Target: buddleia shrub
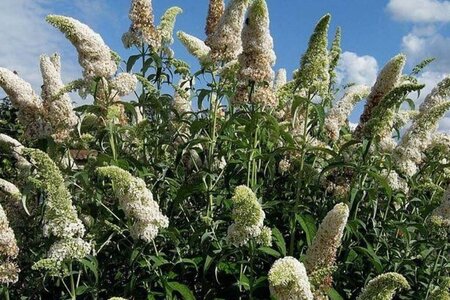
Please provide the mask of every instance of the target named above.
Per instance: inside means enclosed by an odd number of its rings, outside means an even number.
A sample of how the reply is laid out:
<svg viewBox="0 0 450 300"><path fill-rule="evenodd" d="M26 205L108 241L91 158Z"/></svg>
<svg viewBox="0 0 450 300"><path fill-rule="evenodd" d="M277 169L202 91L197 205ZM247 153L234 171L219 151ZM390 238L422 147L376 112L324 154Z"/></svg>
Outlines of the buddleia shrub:
<svg viewBox="0 0 450 300"><path fill-rule="evenodd" d="M0 67L0 85L8 97L0 101L0 212L0 280L2 297L13 299L394 299L443 299L448 295L450 206L449 183L450 137L436 127L450 106L450 78L443 79L417 108L414 104L424 86L417 76L433 59L424 60L408 74L404 68L407 58L404 54L395 55L380 72L374 86L354 85L340 86L335 77L345 30L338 28L329 44L329 30L335 27L329 14L319 20L293 74L273 69L276 59L270 29L269 11L265 0L209 1L204 41L184 31L173 32L181 7L170 7L157 23L150 0L131 0L130 28L122 37L123 46L135 52L128 58L121 58L90 27L68 16L49 15L46 21L64 34L77 51L83 77L71 82L62 82L60 55L43 55L40 60L43 85L40 94L14 72ZM178 58L171 45L177 37L198 63L198 70ZM94 99L86 105L72 107L71 92ZM359 101L366 102L357 125L348 121Z"/></svg>

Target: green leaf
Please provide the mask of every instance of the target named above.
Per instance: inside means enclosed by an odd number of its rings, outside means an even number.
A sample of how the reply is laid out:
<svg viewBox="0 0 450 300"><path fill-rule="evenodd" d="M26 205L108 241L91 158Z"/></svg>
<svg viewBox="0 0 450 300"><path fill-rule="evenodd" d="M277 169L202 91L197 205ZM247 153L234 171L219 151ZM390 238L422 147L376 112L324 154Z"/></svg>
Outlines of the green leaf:
<svg viewBox="0 0 450 300"><path fill-rule="evenodd" d="M281 257L281 254L277 251L271 248L267 247L260 247L258 250L262 252L277 258Z"/></svg>
<svg viewBox="0 0 450 300"><path fill-rule="evenodd" d="M184 300L194 300L196 299L194 295L187 285L185 285L178 282L168 282L167 284L170 288L179 293L180 293Z"/></svg>
<svg viewBox="0 0 450 300"><path fill-rule="evenodd" d="M275 228L272 229L272 234L274 238L274 241L278 248L278 249L283 256L286 256L287 251L286 248L286 243L284 238L282 234L279 230L279 229L275 227Z"/></svg>
<svg viewBox="0 0 450 300"><path fill-rule="evenodd" d="M296 218L296 219L300 224L302 228L306 235L308 245L311 245L312 242L316 233L316 227L314 218L312 216L308 215L303 216L297 213Z"/></svg>
<svg viewBox="0 0 450 300"><path fill-rule="evenodd" d="M130 72L132 69L137 60L143 56L140 55L134 55L130 56L127 62L126 67L127 72Z"/></svg>
<svg viewBox="0 0 450 300"><path fill-rule="evenodd" d="M330 288L327 292L327 294L330 298L332 300L344 300L344 299L334 288Z"/></svg>

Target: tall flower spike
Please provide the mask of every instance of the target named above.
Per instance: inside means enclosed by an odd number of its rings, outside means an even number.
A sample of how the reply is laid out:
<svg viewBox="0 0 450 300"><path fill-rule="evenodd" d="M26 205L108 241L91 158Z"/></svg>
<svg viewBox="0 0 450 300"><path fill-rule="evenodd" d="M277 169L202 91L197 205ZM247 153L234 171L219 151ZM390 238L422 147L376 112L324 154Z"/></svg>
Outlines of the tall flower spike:
<svg viewBox="0 0 450 300"><path fill-rule="evenodd" d="M249 8L248 17L242 33L242 42L243 50L238 59L240 65L240 69L238 73L238 79L240 82L235 98L235 103L245 103L249 100L255 103L260 103L272 106L276 104L276 98L274 92L270 86L274 77L274 72L272 68L275 64L276 56L273 47L273 40L270 34L269 25L269 17L268 8L265 0L254 0ZM254 90L251 99L247 99L249 94L249 89Z"/></svg>
<svg viewBox="0 0 450 300"><path fill-rule="evenodd" d="M437 105L447 101L450 97L450 77L445 77L442 81L438 83L436 87L434 87L430 94L429 93L422 104L421 104L419 109L420 113L422 113L426 111L428 111Z"/></svg>
<svg viewBox="0 0 450 300"><path fill-rule="evenodd" d="M379 74L375 83L368 98L359 122L354 134L358 138L360 138L363 131L364 127L369 120L372 116L374 110L379 104L384 97L399 83L406 60L406 55L400 54L391 59L384 67Z"/></svg>
<svg viewBox="0 0 450 300"><path fill-rule="evenodd" d="M306 270L310 276L315 273L320 274L323 272L323 278L317 278L317 284L315 287L315 294L319 295L330 287L332 280L330 272L334 266L337 251L341 244L341 241L349 215L349 209L347 205L343 203L341 203L334 206L334 207L326 216L321 223L314 239L311 245L306 252L305 263Z"/></svg>
<svg viewBox="0 0 450 300"><path fill-rule="evenodd" d="M341 45L341 29L339 26L336 30L335 37L332 43L332 44L329 55L329 62L330 62L329 66L330 84L330 88L335 82L336 78L336 74L335 70L337 66L342 52Z"/></svg>
<svg viewBox="0 0 450 300"><path fill-rule="evenodd" d="M208 36L206 43L211 49L211 56L214 61L225 61L227 62L236 59L242 49L241 38L241 33L243 26L246 10L251 0L231 0L231 1L226 8L215 29L215 31Z"/></svg>
<svg viewBox="0 0 450 300"><path fill-rule="evenodd" d="M378 276L371 280L362 291L357 300L392 300L398 290L407 289L411 289L406 279L400 274L392 272L393 273L386 273Z"/></svg>
<svg viewBox="0 0 450 300"><path fill-rule="evenodd" d="M33 90L30 84L22 79L12 71L4 68L0 68L0 86L9 97L12 104L19 112L18 114L19 122L25 127L26 135L32 138L39 138L48 136L50 129L42 118L44 110L42 102L38 95Z"/></svg>
<svg viewBox="0 0 450 300"><path fill-rule="evenodd" d="M129 48L134 45L140 48L144 42L145 43L151 46L155 49L159 49L161 45L161 38L159 34L154 25L154 18L152 4L151 0L132 0L132 1L129 13L129 18L131 21L131 25L129 31L123 35L122 40L125 48Z"/></svg>
<svg viewBox="0 0 450 300"><path fill-rule="evenodd" d="M279 300L312 300L313 298L309 281L304 265L296 259L292 257L286 257L277 260L272 266L268 274L268 279L272 296Z"/></svg>
<svg viewBox="0 0 450 300"><path fill-rule="evenodd" d="M13 230L10 228L8 220L5 212L2 206L0 204L0 283L4 284L8 284L17 282L18 278L18 274L20 271L16 264L12 261L18 256L19 251Z"/></svg>
<svg viewBox="0 0 450 300"><path fill-rule="evenodd" d="M270 83L274 77L274 72L272 68L275 65L276 57L273 47L273 40L270 34L269 25L269 17L268 8L265 0L254 0L248 10L248 15L247 20L242 32L242 42L243 50L238 58L240 65L239 79L249 81Z"/></svg>
<svg viewBox="0 0 450 300"><path fill-rule="evenodd" d="M324 97L328 94L330 79L329 68L328 39L328 29L331 17L328 13L319 20L309 41L308 49L301 59L300 67L299 71L295 73L294 78L301 89L309 90L318 94L319 96Z"/></svg>
<svg viewBox="0 0 450 300"><path fill-rule="evenodd" d="M287 73L286 69L282 68L276 72L276 73L274 81L274 90L277 91L283 86L287 83Z"/></svg>
<svg viewBox="0 0 450 300"><path fill-rule="evenodd" d="M225 5L224 0L210 0L209 3L208 13L207 18L206 24L205 31L207 38L212 34L214 33L219 22L224 12Z"/></svg>
<svg viewBox="0 0 450 300"><path fill-rule="evenodd" d="M44 235L48 236L52 235L60 239L67 238L80 237L84 235L85 229L81 221L78 217L77 212L72 202L72 197L65 185L65 182L59 169L49 156L45 153L37 149L25 148L23 151L25 155L30 157L32 162L36 165L37 172L34 183L45 192L47 197L44 215Z"/></svg>
<svg viewBox="0 0 450 300"><path fill-rule="evenodd" d="M403 136L399 144L396 148L394 157L396 161L398 169L410 177L415 174L417 170L417 164L421 163L423 158L423 153L429 146L432 140L432 136L436 131L438 126L438 122L450 108L450 100L439 104L419 114L410 127Z"/></svg>
<svg viewBox="0 0 450 300"><path fill-rule="evenodd" d="M115 166L101 167L96 170L101 177L106 177L110 178L114 185L114 191L115 195L119 200L119 204L121 208L125 213L128 218L135 222L130 229L131 236L136 239L141 239L146 242L150 242L157 236L159 229L167 228L169 224L168 218L162 214L158 205L153 199L151 191L147 189L145 182L142 179L134 177L128 172Z"/></svg>
<svg viewBox="0 0 450 300"><path fill-rule="evenodd" d="M198 59L201 65L205 65L211 62L210 53L211 49L201 40L197 38L182 31L178 31L177 36L183 45L185 46L189 53Z"/></svg>
<svg viewBox="0 0 450 300"><path fill-rule="evenodd" d="M374 137L379 143L379 148L383 151L391 152L395 148L396 144L392 137L392 131L394 127L394 122L396 114L396 109L407 96L412 92L418 92L426 85L407 82L399 85L390 91L373 110L371 118L363 128L362 135L366 137Z"/></svg>
<svg viewBox="0 0 450 300"><path fill-rule="evenodd" d="M116 58L112 51L104 42L101 36L93 31L91 28L77 20L69 17L57 15L49 15L46 19L48 23L52 25L64 33L66 37L73 45L76 49L78 53L79 62L84 71L83 74L86 79L90 79L96 77L103 77L108 78L116 72L117 68Z"/></svg>
<svg viewBox="0 0 450 300"><path fill-rule="evenodd" d="M258 239L264 229L267 231L263 225L265 214L253 191L244 185L236 187L232 200L233 202L233 209L232 216L234 223L228 227L228 240L233 244L237 246L242 246L248 243L251 239L255 238L260 241L264 239ZM263 234L267 235L267 232Z"/></svg>
<svg viewBox="0 0 450 300"><path fill-rule="evenodd" d="M161 41L162 45L166 45L167 46L173 44L174 40L173 39L173 33L176 19L177 15L182 13L184 11L179 7L174 6L168 9L164 14L161 19L160 23L157 28L158 31L161 37Z"/></svg>
<svg viewBox="0 0 450 300"><path fill-rule="evenodd" d="M45 111L45 119L51 124L54 137L59 140L66 138L71 129L77 122L77 118L74 112L70 97L67 93L61 95L60 93L65 87L61 78L61 63L59 54L55 54L51 56L42 55L40 59L40 66L43 79L43 85L41 94Z"/></svg>
<svg viewBox="0 0 450 300"><path fill-rule="evenodd" d="M324 126L328 137L334 141L336 141L339 139L340 131L341 127L345 124L354 107L358 102L367 97L370 91L370 88L364 85L357 85L349 88L341 99L329 112L326 117Z"/></svg>

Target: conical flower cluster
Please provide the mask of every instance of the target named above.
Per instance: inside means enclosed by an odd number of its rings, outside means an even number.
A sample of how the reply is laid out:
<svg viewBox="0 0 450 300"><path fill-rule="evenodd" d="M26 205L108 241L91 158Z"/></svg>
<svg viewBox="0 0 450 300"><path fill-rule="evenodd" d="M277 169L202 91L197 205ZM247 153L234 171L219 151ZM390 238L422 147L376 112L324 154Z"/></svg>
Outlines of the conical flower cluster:
<svg viewBox="0 0 450 300"><path fill-rule="evenodd" d="M324 126L328 137L334 141L338 141L340 134L340 128L344 125L351 113L355 105L369 94L370 90L367 86L363 85L357 85L349 88L341 99L329 112L326 117Z"/></svg>
<svg viewBox="0 0 450 300"><path fill-rule="evenodd" d="M209 3L208 13L207 18L206 24L205 31L207 38L216 31L216 28L224 12L225 6L224 0L210 0Z"/></svg>
<svg viewBox="0 0 450 300"><path fill-rule="evenodd" d="M189 53L198 59L201 65L205 65L211 62L210 53L211 49L201 40L197 38L182 31L178 31L177 36L183 45L185 46Z"/></svg>
<svg viewBox="0 0 450 300"><path fill-rule="evenodd" d="M214 32L209 35L205 43L211 48L211 56L214 61L225 61L227 62L236 59L242 50L241 33L243 27L246 10L251 0L231 0L231 1L226 8L216 27Z"/></svg>
<svg viewBox="0 0 450 300"><path fill-rule="evenodd" d="M86 25L73 18L59 15L49 15L46 19L48 23L59 29L75 47L78 53L79 62L82 68L85 79L91 79L97 77L103 77L108 78L116 72L117 68L116 58L111 50L104 42L101 36Z"/></svg>
<svg viewBox="0 0 450 300"><path fill-rule="evenodd" d="M63 90L65 86L62 81L61 76L61 64L59 54L55 54L51 56L42 55L40 61L40 66L43 79L43 83L41 95L42 96L46 119L52 127L52 131L57 140L61 140L67 137L70 128L76 125L77 121L69 95L65 93L61 95L61 90Z"/></svg>
<svg viewBox="0 0 450 300"><path fill-rule="evenodd" d="M8 284L17 282L18 278L18 274L20 271L18 267L14 261L17 257L19 251L13 230L10 228L6 213L0 204L0 284ZM15 192L14 190L11 192Z"/></svg>
<svg viewBox="0 0 450 300"><path fill-rule="evenodd" d="M19 122L25 127L26 135L32 138L39 138L47 136L50 132L50 128L43 119L44 114L44 110L42 102L37 94L33 90L30 84L25 81L13 72L4 68L0 68L0 87L3 88L6 93L9 97L12 104L19 112L18 114Z"/></svg>
<svg viewBox="0 0 450 300"><path fill-rule="evenodd" d="M242 42L243 50L238 59L240 67L238 74L239 85L234 100L235 103L246 103L249 101L256 103L260 103L271 106L276 104L276 98L271 85L274 78L274 72L272 68L274 66L276 58L273 48L273 40L270 34L269 25L269 17L267 5L265 0L254 0L250 6L247 20L242 32Z"/></svg>
<svg viewBox="0 0 450 300"><path fill-rule="evenodd" d="M154 24L154 20L153 9L151 0L132 0L130 9L129 14L129 18L131 21L131 23L129 31L123 35L122 40L125 48L129 48L133 46L141 47L143 43L147 44L151 46L155 49L159 49L161 45L161 38L159 33L156 29Z"/></svg>
<svg viewBox="0 0 450 300"><path fill-rule="evenodd" d="M253 191L244 185L236 187L232 200L233 206L232 216L234 223L228 227L228 240L233 244L237 246L242 246L247 244L252 239L256 239L257 242L265 241L265 238L259 238L262 234L267 236L270 230L268 227L263 226L265 214Z"/></svg>
<svg viewBox="0 0 450 300"><path fill-rule="evenodd" d="M446 78L437 85L426 98L424 103L422 105L419 114L403 136L399 144L395 150L395 155L394 157L397 164L397 168L402 172L409 176L414 175L417 171L417 165L421 163L423 159L423 152L427 149L431 142L433 134L436 132L438 126L438 122L450 107L450 83L450 78Z"/></svg>
<svg viewBox="0 0 450 300"><path fill-rule="evenodd" d="M330 87L335 84L336 78L336 74L335 70L338 65L339 60L342 52L341 45L341 29L339 26L336 31L334 40L333 40L329 55L329 71L330 83Z"/></svg>
<svg viewBox="0 0 450 300"><path fill-rule="evenodd" d="M24 173L31 168L31 165L26 158L23 157L23 153L24 147L21 143L7 135L3 134L0 133L0 148L1 150L11 154L14 159L16 160L18 169Z"/></svg>
<svg viewBox="0 0 450 300"><path fill-rule="evenodd" d="M283 86L287 84L287 73L286 69L282 68L276 72L276 73L273 86L274 86L274 90L277 91Z"/></svg>
<svg viewBox="0 0 450 300"><path fill-rule="evenodd" d="M25 156L30 157L32 163L36 166L37 174L35 177L34 184L45 192L46 196L46 204L44 214L44 235L48 236L52 235L60 239L76 237L80 237L84 235L85 229L81 221L78 217L77 212L72 203L72 197L66 187L60 170L47 154L37 149L25 148L23 151Z"/></svg>
<svg viewBox="0 0 450 300"><path fill-rule="evenodd" d="M300 89L308 90L312 93L316 93L322 97L326 97L329 90L330 80L329 67L328 38L328 29L331 17L328 13L319 20L311 37L309 43L306 53L302 56L300 64L300 69L295 73L294 78L297 84Z"/></svg>
<svg viewBox="0 0 450 300"><path fill-rule="evenodd" d="M394 89L399 83L406 60L405 55L399 54L391 59L384 67L379 74L375 83L368 98L359 122L354 134L358 138L360 138L363 132L364 127L366 124L372 117L374 110L388 93Z"/></svg>
<svg viewBox="0 0 450 300"><path fill-rule="evenodd" d="M150 242L157 236L159 229L167 228L169 224L168 218L162 214L157 203L153 199L153 195L147 188L145 183L142 179L134 177L128 172L115 166L101 167L97 169L99 175L103 177L107 177L112 180L114 187L114 192L119 201L119 205L129 219L133 221L133 225L130 229L131 236L136 239L141 239L146 242Z"/></svg>
<svg viewBox="0 0 450 300"><path fill-rule="evenodd" d="M394 298L396 291L404 289L409 289L410 287L406 279L401 275L397 273L386 273L378 276L371 280L366 286L356 300L390 300Z"/></svg>
<svg viewBox="0 0 450 300"><path fill-rule="evenodd" d="M284 257L286 258L279 259L273 264L268 274L268 282L269 280L271 294L278 300L312 300L313 298L309 281L304 265L296 259L292 257Z"/></svg>
<svg viewBox="0 0 450 300"><path fill-rule="evenodd" d="M161 44L167 46L168 46L174 43L173 37L173 33L176 19L177 15L181 14L184 11L179 7L174 6L168 9L161 18L160 24L158 25L157 30L158 31L161 38Z"/></svg>
<svg viewBox="0 0 450 300"><path fill-rule="evenodd" d="M335 205L335 206L326 216L321 223L314 239L311 245L306 252L305 263L306 270L310 276L315 273L324 273L324 278L316 279L319 281L315 289L316 289L315 294L320 294L319 289L324 292L330 287L332 281L331 276L327 271L331 269L334 265L336 258L337 251L341 244L341 241L349 215L349 209L347 205L343 203Z"/></svg>

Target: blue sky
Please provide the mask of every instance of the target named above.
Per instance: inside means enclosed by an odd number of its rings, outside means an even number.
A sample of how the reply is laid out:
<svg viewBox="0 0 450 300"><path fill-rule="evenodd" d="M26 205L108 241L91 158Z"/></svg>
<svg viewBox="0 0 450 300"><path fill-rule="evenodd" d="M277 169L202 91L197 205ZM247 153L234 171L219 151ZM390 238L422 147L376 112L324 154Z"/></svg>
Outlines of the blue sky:
<svg viewBox="0 0 450 300"><path fill-rule="evenodd" d="M271 17L271 29L278 58L276 68L282 67L287 68L289 73L298 66L299 60L306 47L307 42L317 20L326 13L331 13L332 19L330 38L338 25L343 28L343 55L339 68L339 77L341 83L352 82L371 84L375 79L377 72L389 58L400 52L408 54L408 69L425 57L435 56L438 60L420 77L430 87L450 72L450 1L437 0L267 0ZM129 21L127 16L130 0L0 0L0 38L3 42L0 46L0 66L17 70L21 76L33 84L37 89L40 85L40 76L38 66L39 54L44 53L60 52L63 57L64 79L68 81L77 78L81 72L76 63L76 53L72 47L59 32L44 22L43 18L50 13L69 15L87 24L102 35L107 44L125 58L131 53L123 49L120 39L122 34L128 29ZM159 18L168 7L177 5L183 9L184 13L178 17L176 28L202 38L208 4L208 0L152 0L157 22ZM176 40L174 48L177 57L191 62L195 62ZM442 126L450 128L450 120Z"/></svg>

